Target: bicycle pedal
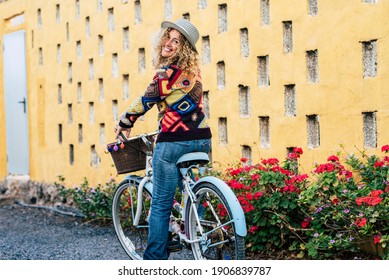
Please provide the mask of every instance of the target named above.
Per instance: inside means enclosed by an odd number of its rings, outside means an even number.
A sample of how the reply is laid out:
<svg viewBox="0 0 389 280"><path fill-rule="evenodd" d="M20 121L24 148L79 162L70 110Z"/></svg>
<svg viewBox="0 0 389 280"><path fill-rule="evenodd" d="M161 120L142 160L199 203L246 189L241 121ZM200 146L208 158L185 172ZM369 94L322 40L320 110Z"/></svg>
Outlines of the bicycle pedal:
<svg viewBox="0 0 389 280"><path fill-rule="evenodd" d="M179 251L183 249L183 244L180 243L180 241L169 241L167 245L167 250L170 252L175 252Z"/></svg>

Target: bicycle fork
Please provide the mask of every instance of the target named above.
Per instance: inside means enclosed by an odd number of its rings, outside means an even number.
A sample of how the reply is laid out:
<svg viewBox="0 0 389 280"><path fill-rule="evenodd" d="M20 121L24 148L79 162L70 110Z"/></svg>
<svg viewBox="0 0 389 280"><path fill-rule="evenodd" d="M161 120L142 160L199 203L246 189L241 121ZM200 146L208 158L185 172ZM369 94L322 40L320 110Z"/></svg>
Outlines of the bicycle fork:
<svg viewBox="0 0 389 280"><path fill-rule="evenodd" d="M143 189L146 188L150 194L152 191L151 178L147 176L143 178L139 184L138 188L137 199L137 207L135 213L132 213L133 219L133 225L136 227L141 227L143 226L139 226L139 221L141 216L143 204L143 199L142 195L143 193ZM147 218L147 221L150 214L151 213L147 213L148 217ZM133 212L133 207L132 210Z"/></svg>
<svg viewBox="0 0 389 280"><path fill-rule="evenodd" d="M139 183L138 187L137 200L137 208L135 213L133 213L133 209L132 207L133 225L138 228L143 205L143 199L142 195L143 193L143 189L146 188L149 194L152 194L152 185L151 181L152 175L152 154L149 150L146 154L146 176L142 178L142 179ZM143 141L147 141L147 139L143 137L142 136ZM151 213L147 213L148 217L147 218L147 221L150 214Z"/></svg>

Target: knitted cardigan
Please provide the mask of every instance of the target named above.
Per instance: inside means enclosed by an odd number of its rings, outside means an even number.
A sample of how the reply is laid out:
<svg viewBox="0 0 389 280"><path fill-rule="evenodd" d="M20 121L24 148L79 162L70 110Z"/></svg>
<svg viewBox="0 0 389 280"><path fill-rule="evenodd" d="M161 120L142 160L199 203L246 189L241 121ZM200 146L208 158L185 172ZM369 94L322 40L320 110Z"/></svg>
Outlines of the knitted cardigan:
<svg viewBox="0 0 389 280"><path fill-rule="evenodd" d="M196 75L189 75L181 70L180 68L174 65L170 65L158 70L143 96L137 98L120 117L119 126L126 128L131 128L139 117L143 115L155 105L157 105L159 111L158 118L160 132L156 142L165 142L186 141L200 139L208 139L212 137L208 122L202 108L202 98L203 94L201 77L200 74Z"/></svg>

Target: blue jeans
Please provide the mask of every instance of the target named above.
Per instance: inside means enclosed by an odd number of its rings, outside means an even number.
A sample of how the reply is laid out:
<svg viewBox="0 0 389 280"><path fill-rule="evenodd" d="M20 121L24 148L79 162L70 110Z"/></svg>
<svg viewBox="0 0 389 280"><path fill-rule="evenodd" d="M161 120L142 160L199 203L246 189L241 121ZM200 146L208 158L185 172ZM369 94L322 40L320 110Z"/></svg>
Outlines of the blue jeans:
<svg viewBox="0 0 389 280"><path fill-rule="evenodd" d="M160 142L156 144L153 156L153 189L151 211L149 219L149 229L148 244L144 254L144 259L168 259L169 255L167 248L169 229L169 222L175 193L177 186L181 184L180 181L181 177L178 169L176 165L177 160L185 153L196 152L209 152L211 148L211 139L196 140L177 142Z"/></svg>

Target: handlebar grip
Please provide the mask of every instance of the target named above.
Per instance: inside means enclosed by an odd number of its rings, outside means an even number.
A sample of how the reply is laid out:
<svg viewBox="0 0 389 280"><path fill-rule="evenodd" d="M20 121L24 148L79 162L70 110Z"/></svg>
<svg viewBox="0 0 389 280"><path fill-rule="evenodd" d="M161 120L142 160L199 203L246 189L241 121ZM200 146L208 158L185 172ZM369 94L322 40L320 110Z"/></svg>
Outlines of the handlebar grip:
<svg viewBox="0 0 389 280"><path fill-rule="evenodd" d="M122 133L124 132L120 132L119 135L124 141L125 142L129 141L128 140L128 138Z"/></svg>

